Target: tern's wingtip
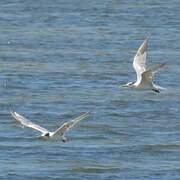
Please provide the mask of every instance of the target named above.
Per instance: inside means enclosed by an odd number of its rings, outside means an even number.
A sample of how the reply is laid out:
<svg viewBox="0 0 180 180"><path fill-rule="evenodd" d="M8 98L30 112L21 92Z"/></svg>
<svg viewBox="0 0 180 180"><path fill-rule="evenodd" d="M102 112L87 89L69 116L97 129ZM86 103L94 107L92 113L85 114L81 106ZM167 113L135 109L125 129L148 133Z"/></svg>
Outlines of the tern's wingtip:
<svg viewBox="0 0 180 180"><path fill-rule="evenodd" d="M147 45L148 43L148 39L145 39L143 42L144 45Z"/></svg>
<svg viewBox="0 0 180 180"><path fill-rule="evenodd" d="M138 53L143 54L144 54L145 51L146 53L148 46L148 42L146 38L141 45L138 50Z"/></svg>
<svg viewBox="0 0 180 180"><path fill-rule="evenodd" d="M163 66L165 66L170 63L167 62L162 63Z"/></svg>
<svg viewBox="0 0 180 180"><path fill-rule="evenodd" d="M144 38L144 43L147 43L148 41L147 37L145 40Z"/></svg>
<svg viewBox="0 0 180 180"><path fill-rule="evenodd" d="M92 111L88 111L84 113L84 115L89 116L91 112Z"/></svg>
<svg viewBox="0 0 180 180"><path fill-rule="evenodd" d="M11 109L9 111L11 115L15 113L15 111Z"/></svg>
<svg viewBox="0 0 180 180"><path fill-rule="evenodd" d="M19 115L15 110L11 109L9 110L11 111L9 111L12 116L14 117Z"/></svg>

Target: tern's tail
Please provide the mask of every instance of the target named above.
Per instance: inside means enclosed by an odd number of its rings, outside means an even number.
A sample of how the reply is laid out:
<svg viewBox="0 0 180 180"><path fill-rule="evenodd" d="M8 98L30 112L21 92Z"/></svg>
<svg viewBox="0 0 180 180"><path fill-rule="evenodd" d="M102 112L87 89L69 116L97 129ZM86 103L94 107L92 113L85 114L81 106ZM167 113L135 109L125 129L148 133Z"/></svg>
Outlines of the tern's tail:
<svg viewBox="0 0 180 180"><path fill-rule="evenodd" d="M160 90L167 90L167 89L158 85L153 84L153 87L154 85L155 89Z"/></svg>

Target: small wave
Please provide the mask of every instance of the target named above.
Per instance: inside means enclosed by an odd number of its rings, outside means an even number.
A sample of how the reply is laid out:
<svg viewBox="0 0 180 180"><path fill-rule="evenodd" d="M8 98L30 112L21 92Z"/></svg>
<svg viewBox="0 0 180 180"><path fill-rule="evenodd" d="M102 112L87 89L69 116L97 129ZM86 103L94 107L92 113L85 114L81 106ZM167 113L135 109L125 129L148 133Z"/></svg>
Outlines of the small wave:
<svg viewBox="0 0 180 180"><path fill-rule="evenodd" d="M99 173L108 172L106 171L111 172L115 172L119 171L119 168L118 167L114 167L108 166L110 167L106 166L96 166L90 167L86 166L88 167L79 167L73 168L69 171L74 172L89 173Z"/></svg>
<svg viewBox="0 0 180 180"><path fill-rule="evenodd" d="M180 142L179 144L175 143L170 143L172 144L149 144L143 145L143 149L146 150L161 151L165 151L172 150L170 151L180 149Z"/></svg>

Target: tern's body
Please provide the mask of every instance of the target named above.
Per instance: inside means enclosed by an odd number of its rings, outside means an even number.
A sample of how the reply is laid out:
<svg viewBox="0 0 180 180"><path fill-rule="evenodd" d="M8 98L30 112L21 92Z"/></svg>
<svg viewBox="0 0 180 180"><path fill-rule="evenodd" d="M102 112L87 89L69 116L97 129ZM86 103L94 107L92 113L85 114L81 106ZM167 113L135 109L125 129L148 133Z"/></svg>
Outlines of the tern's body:
<svg viewBox="0 0 180 180"><path fill-rule="evenodd" d="M60 137L63 142L67 141L66 140L65 135L64 137L65 132L69 130L71 128L77 123L86 117L88 117L89 113L85 113L78 117L67 122L66 122L59 127L58 129L53 132L51 132L48 130L32 122L19 114L15 112L12 112L11 110L11 115L20 123L24 126L34 129L41 132L41 137L45 139L56 137Z"/></svg>
<svg viewBox="0 0 180 180"><path fill-rule="evenodd" d="M145 40L139 48L134 58L133 65L133 66L135 70L137 75L137 79L136 82L130 82L122 86L123 87L130 87L142 89L148 89L152 90L156 92L160 92L161 89L165 89L153 83L154 75L166 64L164 63L160 64L155 66L156 67L150 68L146 68L146 64L147 50L147 40Z"/></svg>

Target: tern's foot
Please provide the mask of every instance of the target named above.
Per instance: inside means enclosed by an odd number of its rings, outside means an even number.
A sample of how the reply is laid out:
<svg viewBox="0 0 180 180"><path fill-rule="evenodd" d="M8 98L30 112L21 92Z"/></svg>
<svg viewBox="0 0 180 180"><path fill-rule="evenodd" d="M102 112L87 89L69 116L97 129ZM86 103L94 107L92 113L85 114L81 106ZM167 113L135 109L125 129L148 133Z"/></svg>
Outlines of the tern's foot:
<svg viewBox="0 0 180 180"><path fill-rule="evenodd" d="M62 137L62 142L66 142L67 140L67 138L66 137Z"/></svg>
<svg viewBox="0 0 180 180"><path fill-rule="evenodd" d="M154 92L159 93L160 93L160 90L156 89L152 89Z"/></svg>

